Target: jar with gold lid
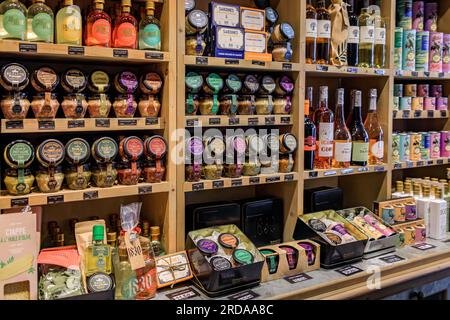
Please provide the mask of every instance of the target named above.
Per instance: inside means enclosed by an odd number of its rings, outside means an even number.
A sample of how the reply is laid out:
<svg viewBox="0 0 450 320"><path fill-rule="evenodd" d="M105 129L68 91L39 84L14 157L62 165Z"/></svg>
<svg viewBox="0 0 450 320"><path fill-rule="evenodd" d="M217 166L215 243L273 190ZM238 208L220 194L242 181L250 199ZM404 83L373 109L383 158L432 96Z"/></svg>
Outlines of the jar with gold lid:
<svg viewBox="0 0 450 320"><path fill-rule="evenodd" d="M280 136L280 150L279 173L288 173L292 172L295 164L294 158L294 154L298 148L298 142L294 135L290 133L287 133Z"/></svg>

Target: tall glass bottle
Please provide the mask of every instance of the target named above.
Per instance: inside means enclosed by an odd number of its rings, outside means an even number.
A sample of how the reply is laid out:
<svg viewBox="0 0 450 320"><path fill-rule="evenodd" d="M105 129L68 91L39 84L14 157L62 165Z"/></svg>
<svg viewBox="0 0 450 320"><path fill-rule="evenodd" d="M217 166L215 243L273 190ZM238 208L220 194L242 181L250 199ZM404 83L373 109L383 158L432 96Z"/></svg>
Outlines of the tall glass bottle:
<svg viewBox="0 0 450 320"><path fill-rule="evenodd" d="M105 231L103 225L93 226L93 237L92 244L87 247L85 255L85 269L86 276L89 276L98 272L101 272L109 275L112 271L111 246L104 244L104 233Z"/></svg>
<svg viewBox="0 0 450 320"><path fill-rule="evenodd" d="M371 89L369 93L369 110L364 126L369 135L370 142L369 151L369 165L375 165L382 164L384 160L384 134L378 119L377 110L377 89Z"/></svg>
<svg viewBox="0 0 450 320"><path fill-rule="evenodd" d="M356 13L355 0L347 0L348 6L347 8L349 16L349 33L347 41L347 60L349 66L358 66L358 53L360 37L359 19Z"/></svg>
<svg viewBox="0 0 450 320"><path fill-rule="evenodd" d="M78 45L82 45L82 20L81 11L79 6L73 4L73 0L64 0L62 8L57 12L56 19L56 44Z"/></svg>
<svg viewBox="0 0 450 320"><path fill-rule="evenodd" d="M316 128L314 124L309 117L310 111L311 101L307 96L305 100L304 109L304 117L305 121L304 126L304 132L305 136L304 141L304 170L314 170L314 163L315 153L317 148L316 143L316 134L317 136Z"/></svg>
<svg viewBox="0 0 450 320"><path fill-rule="evenodd" d="M369 13L368 8L368 1L364 0L365 6L361 9L361 13L359 17L360 35L360 39L358 59L358 66L360 67L369 68L373 67L374 57L374 52L375 32L374 21L373 16Z"/></svg>
<svg viewBox="0 0 450 320"><path fill-rule="evenodd" d="M27 17L27 41L53 43L54 39L54 17L52 9L45 4L45 0L33 0L33 4L29 7Z"/></svg>
<svg viewBox="0 0 450 320"><path fill-rule="evenodd" d="M85 42L87 46L94 46L111 47L111 19L108 14L104 10L104 0L93 0L94 5L92 9L88 15L86 21L87 26L85 32Z"/></svg>
<svg viewBox="0 0 450 320"><path fill-rule="evenodd" d="M367 166L368 162L369 154L369 137L367 132L364 127L362 119L362 92L358 90L353 90L352 93L353 119L351 124L349 128L352 136L352 160L351 164L355 166Z"/></svg>
<svg viewBox="0 0 450 320"><path fill-rule="evenodd" d="M306 63L312 64L316 63L316 50L317 28L317 13L312 3L312 0L307 0L306 15Z"/></svg>
<svg viewBox="0 0 450 320"><path fill-rule="evenodd" d="M331 17L329 11L325 7L325 0L319 0L317 7L317 29L316 52L316 64L330 64L330 53L331 31Z"/></svg>
<svg viewBox="0 0 450 320"><path fill-rule="evenodd" d="M131 10L131 0L121 0L121 15L117 16L114 22L113 39L113 47L118 48L137 49L137 37L138 23L136 19L130 14Z"/></svg>
<svg viewBox="0 0 450 320"><path fill-rule="evenodd" d="M333 168L346 168L350 167L352 152L352 140L351 135L346 125L344 117L344 98L345 90L341 88L337 90L336 108L335 111L335 118L334 147Z"/></svg>
<svg viewBox="0 0 450 320"><path fill-rule="evenodd" d="M316 109L314 105L313 97L314 89L313 87L307 87L306 90L306 100L310 101L309 102L309 116L310 120L314 123L315 121L315 117L314 119Z"/></svg>
<svg viewBox="0 0 450 320"><path fill-rule="evenodd" d="M17 0L5 0L0 5L0 39L9 39L26 40L26 24L27 10L24 4Z"/></svg>
<svg viewBox="0 0 450 320"><path fill-rule="evenodd" d="M139 49L144 50L152 50L161 51L161 38L160 21L154 16L155 8L155 3L152 1L146 1L146 15L144 19L142 19L139 25Z"/></svg>
<svg viewBox="0 0 450 320"><path fill-rule="evenodd" d="M375 29L375 36L374 59L374 68L384 68L386 59L386 23L385 19L381 15L381 11L379 7L375 6L374 8L373 14Z"/></svg>
<svg viewBox="0 0 450 320"><path fill-rule="evenodd" d="M334 115L332 111L328 108L328 86L321 86L319 94L319 107L315 114L317 133L317 140L318 150L316 154L315 165L315 169L329 169L332 165L333 151L334 129Z"/></svg>

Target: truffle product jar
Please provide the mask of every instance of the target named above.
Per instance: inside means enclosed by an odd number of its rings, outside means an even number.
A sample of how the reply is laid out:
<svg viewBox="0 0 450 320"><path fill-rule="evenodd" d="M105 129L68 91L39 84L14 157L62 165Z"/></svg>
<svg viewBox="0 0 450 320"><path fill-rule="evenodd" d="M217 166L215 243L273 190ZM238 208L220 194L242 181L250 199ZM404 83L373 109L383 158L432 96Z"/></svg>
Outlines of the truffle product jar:
<svg viewBox="0 0 450 320"><path fill-rule="evenodd" d="M290 42L285 42L287 43L283 43L275 44L272 50L272 53L273 61L280 62L290 62L292 61L293 53L292 46Z"/></svg>
<svg viewBox="0 0 450 320"><path fill-rule="evenodd" d="M38 92L50 92L56 89L56 88L59 83L59 77L55 71L55 70L49 67L41 67L41 68L34 70L31 76L31 83L34 89Z"/></svg>
<svg viewBox="0 0 450 320"><path fill-rule="evenodd" d="M248 75L244 78L243 85L241 91L244 94L256 94L258 91L260 87L259 81L258 80L256 76L252 75Z"/></svg>
<svg viewBox="0 0 450 320"><path fill-rule="evenodd" d="M203 36L199 35L197 36L192 36L186 37L185 46L185 53L186 55L197 56L203 56L207 45L205 41Z"/></svg>
<svg viewBox="0 0 450 320"><path fill-rule="evenodd" d="M150 95L143 95L140 100L138 106L138 107L141 117L158 117L161 108L161 104L159 100L158 96L152 95L148 94Z"/></svg>
<svg viewBox="0 0 450 320"><path fill-rule="evenodd" d="M158 73L153 72L149 72L141 76L139 83L139 87L142 93L146 94L147 95L154 95L159 94L161 90L163 85L163 81L161 77Z"/></svg>
<svg viewBox="0 0 450 320"><path fill-rule="evenodd" d="M235 94L228 94L230 95L225 95L219 98L220 113L223 115L227 115L232 116L236 115L238 111L238 105L239 107L238 100L238 96Z"/></svg>
<svg viewBox="0 0 450 320"><path fill-rule="evenodd" d="M164 165L161 161L157 161L149 160L144 163L143 176L144 182L149 183L159 183L163 181L165 175L166 169Z"/></svg>
<svg viewBox="0 0 450 320"><path fill-rule="evenodd" d="M253 95L242 95L238 97L238 114L243 115L254 115L254 114L256 110L256 105L255 96Z"/></svg>
<svg viewBox="0 0 450 320"><path fill-rule="evenodd" d="M219 256L216 256L212 258L211 259L209 262L213 270L219 272L228 270L232 268L232 264L231 263L227 258Z"/></svg>
<svg viewBox="0 0 450 320"><path fill-rule="evenodd" d="M293 134L289 133L287 133L280 136L280 153L285 154L291 154L295 152L297 150L298 146L298 142L296 138Z"/></svg>
<svg viewBox="0 0 450 320"><path fill-rule="evenodd" d="M64 100L61 104L65 117L71 119L75 119L84 118L88 108L88 102L87 102L84 94L71 94L64 96Z"/></svg>
<svg viewBox="0 0 450 320"><path fill-rule="evenodd" d="M90 159L91 151L89 143L85 140L80 138L74 138L67 143L65 147L65 154L66 160L69 164L76 165L85 163Z"/></svg>
<svg viewBox="0 0 450 320"><path fill-rule="evenodd" d="M62 74L61 81L61 85L66 92L71 93L77 93L81 92L85 89L87 85L87 81L86 77L82 71L78 69L74 68L70 69L69 69Z"/></svg>
<svg viewBox="0 0 450 320"><path fill-rule="evenodd" d="M111 81L109 75L104 71L100 70L96 70L91 73L88 78L88 87L91 92L96 93L105 93L109 90L111 83Z"/></svg>
<svg viewBox="0 0 450 320"><path fill-rule="evenodd" d="M144 144L143 142L140 138L133 136L129 137L128 137L121 140L119 146L119 154L123 161L131 161L135 162L137 161L143 156L144 152Z"/></svg>
<svg viewBox="0 0 450 320"><path fill-rule="evenodd" d="M264 150L263 148L263 153L260 157L261 167L261 174L273 174L279 172L279 151L280 145L279 136L275 134L267 134L262 137L263 144Z"/></svg>
<svg viewBox="0 0 450 320"><path fill-rule="evenodd" d="M51 166L55 167L61 164L65 157L65 146L59 141L55 139L48 139L40 144L37 149L37 158L41 165L45 167L49 167Z"/></svg>
<svg viewBox="0 0 450 320"><path fill-rule="evenodd" d="M71 190L83 190L88 188L92 173L91 173L89 164L85 164L81 165L70 165L66 167L65 172L65 179L67 187Z"/></svg>
<svg viewBox="0 0 450 320"><path fill-rule="evenodd" d="M242 249L236 249L233 253L233 255L232 255L234 263L238 266L247 265L252 264L254 261L254 257L249 251Z"/></svg>
<svg viewBox="0 0 450 320"><path fill-rule="evenodd" d="M221 179L223 172L224 167L223 164L217 163L213 163L211 164L203 164L202 169L202 173L201 175L203 179L208 180L216 180Z"/></svg>
<svg viewBox="0 0 450 320"><path fill-rule="evenodd" d="M35 151L33 146L30 142L23 140L17 140L10 143L5 147L4 152L4 159L7 165L14 169L21 168L28 168L33 162L35 158Z"/></svg>
<svg viewBox="0 0 450 320"><path fill-rule="evenodd" d="M185 168L185 177L186 181L191 182L196 182L200 181L202 172L202 158L204 149L202 140L197 137L192 137L186 140L187 160Z"/></svg>
<svg viewBox="0 0 450 320"><path fill-rule="evenodd" d="M274 99L273 106L273 113L277 115L286 115L291 113L292 109L292 99L289 95L284 97L277 97Z"/></svg>
<svg viewBox="0 0 450 320"><path fill-rule="evenodd" d="M188 94L186 100L185 107L185 111L186 115L195 115L197 114L200 102L199 101L199 96L194 94Z"/></svg>
<svg viewBox="0 0 450 320"><path fill-rule="evenodd" d="M297 266L299 255L298 250L295 249L295 248L288 246L280 246L279 248L284 251L285 251L288 264L290 270L294 270Z"/></svg>
<svg viewBox="0 0 450 320"><path fill-rule="evenodd" d="M122 162L117 165L117 175L118 181L120 185L137 185L139 182L142 173L142 169L140 165L136 162Z"/></svg>
<svg viewBox="0 0 450 320"><path fill-rule="evenodd" d="M186 91L189 93L195 93L193 94L199 93L201 89L203 86L204 81L203 76L197 73L193 72L188 72L186 75L185 81Z"/></svg>
<svg viewBox="0 0 450 320"><path fill-rule="evenodd" d="M118 95L115 99L113 106L114 111L117 118L133 118L137 109L138 105L136 101L134 99L133 95Z"/></svg>
<svg viewBox="0 0 450 320"><path fill-rule="evenodd" d="M48 92L40 93L33 97L31 104L31 108L36 119L54 119L56 116L60 105L57 99L56 94L52 94Z"/></svg>
<svg viewBox="0 0 450 320"><path fill-rule="evenodd" d="M32 188L35 180L35 178L29 169L14 169L10 168L5 170L5 175L4 182L7 190L9 194L14 195L25 195L31 193Z"/></svg>
<svg viewBox="0 0 450 320"><path fill-rule="evenodd" d="M263 76L260 81L260 85L259 94L262 95L270 95L275 91L276 87L276 83L272 76Z"/></svg>
<svg viewBox="0 0 450 320"><path fill-rule="evenodd" d="M112 163L106 164L98 163L92 167L92 181L96 187L103 188L108 188L114 186L115 182L117 178L117 171L115 165Z"/></svg>
<svg viewBox="0 0 450 320"><path fill-rule="evenodd" d="M217 94L213 96L207 95L204 96L199 98L199 106L200 114L203 115L217 115L219 110L219 102Z"/></svg>
<svg viewBox="0 0 450 320"><path fill-rule="evenodd" d="M61 166L51 167L46 167L40 166L37 172L36 177L36 183L40 192L45 193L51 193L58 192L61 190L65 176L63 172Z"/></svg>
<svg viewBox="0 0 450 320"><path fill-rule="evenodd" d="M115 102L112 107L116 110L116 104L119 111L115 113L117 117L124 117L119 115L125 115L129 117L133 117L137 107L137 104L134 100L133 94L137 89L139 85L138 79L134 73L129 71L124 71L119 73L115 75L114 83L116 90L120 93L125 95L120 97L119 101L117 101L118 96ZM126 107L124 110L123 101L125 97Z"/></svg>
<svg viewBox="0 0 450 320"><path fill-rule="evenodd" d="M185 21L185 31L186 35L191 35L202 34L206 32L208 23L209 21L208 17L206 13L200 10L192 10L191 12L187 14Z"/></svg>
<svg viewBox="0 0 450 320"><path fill-rule="evenodd" d="M265 258L268 266L269 272L269 274L274 274L277 272L279 263L279 257L278 253L273 250L267 249L263 249L265 250L260 250L260 252Z"/></svg>
<svg viewBox="0 0 450 320"><path fill-rule="evenodd" d="M27 69L23 65L16 63L11 63L3 66L0 71L0 85L7 91L14 91L16 92L24 90L27 86L29 82L29 73Z"/></svg>
<svg viewBox="0 0 450 320"><path fill-rule="evenodd" d="M31 104L27 97L25 93L14 92L3 96L0 102L1 109L3 114L4 118L10 120L20 120L25 119L29 110Z"/></svg>
<svg viewBox="0 0 450 320"><path fill-rule="evenodd" d="M93 118L108 118L112 106L111 102L106 94L94 94L88 98L88 112L90 117Z"/></svg>
<svg viewBox="0 0 450 320"><path fill-rule="evenodd" d="M167 143L163 137L158 135L154 135L154 136L147 138L144 142L144 153L147 159L154 160L159 160L164 159L167 153L167 149L168 149Z"/></svg>
<svg viewBox="0 0 450 320"><path fill-rule="evenodd" d="M283 76L276 79L276 87L275 91L276 95L281 96L291 95L293 93L294 89L294 83L292 79L287 76Z"/></svg>
<svg viewBox="0 0 450 320"><path fill-rule="evenodd" d="M274 107L274 103L273 98L270 94L265 96L260 96L256 98L256 104L255 102L256 110L256 114L261 115L268 115L272 114Z"/></svg>
<svg viewBox="0 0 450 320"><path fill-rule="evenodd" d="M271 40L272 40L274 44L289 42L295 38L295 32L292 26L288 23L281 23L274 26L273 31L271 36Z"/></svg>
<svg viewBox="0 0 450 320"><path fill-rule="evenodd" d="M197 247L200 252L207 257L211 257L217 254L219 249L219 247L217 243L215 241L207 239L200 239L196 244Z"/></svg>
<svg viewBox="0 0 450 320"><path fill-rule="evenodd" d="M210 73L206 78L204 83L203 84L203 90L205 94L212 95L218 94L223 88L224 86L224 81L221 76L215 73Z"/></svg>

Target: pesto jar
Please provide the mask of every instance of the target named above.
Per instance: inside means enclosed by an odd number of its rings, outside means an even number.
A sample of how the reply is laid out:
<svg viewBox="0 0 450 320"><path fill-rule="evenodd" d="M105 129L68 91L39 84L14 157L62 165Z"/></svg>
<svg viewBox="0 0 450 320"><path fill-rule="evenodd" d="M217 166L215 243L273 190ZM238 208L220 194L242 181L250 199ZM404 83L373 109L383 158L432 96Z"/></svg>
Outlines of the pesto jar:
<svg viewBox="0 0 450 320"><path fill-rule="evenodd" d="M66 167L65 174L65 179L67 187L71 190L83 190L89 188L89 183L91 179L92 173L90 170L90 164L84 164L82 165L70 165Z"/></svg>
<svg viewBox="0 0 450 320"><path fill-rule="evenodd" d="M116 166L112 163L105 164L101 163L98 163L92 167L92 181L96 187L102 188L106 188L113 187L117 179L117 173Z"/></svg>
<svg viewBox="0 0 450 320"><path fill-rule="evenodd" d="M5 147L4 152L4 159L7 165L14 169L21 168L27 168L31 166L35 158L35 151L33 146L30 142L23 140L17 140L10 143Z"/></svg>
<svg viewBox="0 0 450 320"><path fill-rule="evenodd" d="M61 166L52 167L48 167L40 166L37 172L36 177L36 183L40 192L45 193L50 193L59 192L62 188L63 183L65 177Z"/></svg>
<svg viewBox="0 0 450 320"><path fill-rule="evenodd" d="M185 21L185 31L186 35L189 35L202 34L206 32L209 20L207 14L204 12L200 10L193 10L187 14Z"/></svg>
<svg viewBox="0 0 450 320"><path fill-rule="evenodd" d="M115 160L118 154L119 148L115 140L108 137L104 137L97 140L92 144L91 151L93 157L96 161L98 163L106 164L111 163Z"/></svg>
<svg viewBox="0 0 450 320"><path fill-rule="evenodd" d="M261 172L261 164L259 161L256 161L252 162L246 162L243 164L242 173L243 176L256 176L260 174Z"/></svg>
<svg viewBox="0 0 450 320"><path fill-rule="evenodd" d="M210 95L215 95L219 93L220 93L224 86L224 81L221 76L215 73L210 73L206 78L204 83L203 84L203 90L205 94Z"/></svg>
<svg viewBox="0 0 450 320"><path fill-rule="evenodd" d="M90 159L91 151L89 143L85 140L80 138L74 138L67 143L65 147L65 154L66 160L69 164L74 165L78 165L86 163Z"/></svg>
<svg viewBox="0 0 450 320"><path fill-rule="evenodd" d="M4 182L7 190L9 194L14 196L21 195L25 195L31 193L35 178L32 173L30 169L14 169L10 168L5 170L5 175Z"/></svg>
<svg viewBox="0 0 450 320"><path fill-rule="evenodd" d="M37 158L40 164L40 167L36 176L36 181L40 191L46 193L57 192L61 190L64 179L64 176L61 165L65 157L65 146L59 141L55 139L48 139L40 144L37 149Z"/></svg>
<svg viewBox="0 0 450 320"><path fill-rule="evenodd" d="M217 115L219 110L219 103L218 96L216 95L212 96L208 95L205 95L199 99L199 106L200 114L203 115Z"/></svg>
<svg viewBox="0 0 450 320"><path fill-rule="evenodd" d="M254 114L256 110L256 105L255 96L253 95L242 95L238 97L238 114L241 115L254 115Z"/></svg>

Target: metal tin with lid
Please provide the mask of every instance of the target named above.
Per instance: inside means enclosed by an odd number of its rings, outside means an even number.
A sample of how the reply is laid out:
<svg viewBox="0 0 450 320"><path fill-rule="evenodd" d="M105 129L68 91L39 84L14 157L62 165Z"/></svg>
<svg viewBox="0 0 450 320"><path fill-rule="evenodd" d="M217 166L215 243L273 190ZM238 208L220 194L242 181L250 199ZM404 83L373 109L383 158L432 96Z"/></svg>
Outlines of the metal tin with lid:
<svg viewBox="0 0 450 320"><path fill-rule="evenodd" d="M287 133L280 136L280 152L284 154L289 154L293 153L297 150L298 146L298 142L296 138L293 134L289 133Z"/></svg>
<svg viewBox="0 0 450 320"><path fill-rule="evenodd" d="M242 93L247 94L254 94L259 90L260 86L259 82L256 76L252 75L246 75L243 82Z"/></svg>
<svg viewBox="0 0 450 320"><path fill-rule="evenodd" d="M61 80L61 84L65 91L69 93L77 93L81 92L85 89L87 85L87 81L86 77L82 71L76 68L72 68L67 70L62 74Z"/></svg>
<svg viewBox="0 0 450 320"><path fill-rule="evenodd" d="M108 91L110 87L111 83L111 81L109 75L104 71L100 70L96 70L91 73L88 78L88 86L89 90L95 93L104 93Z"/></svg>
<svg viewBox="0 0 450 320"><path fill-rule="evenodd" d="M186 88L189 93L198 93L202 87L204 82L203 77L203 76L195 72L188 72L185 78L185 82Z"/></svg>
<svg viewBox="0 0 450 320"><path fill-rule="evenodd" d="M74 138L67 143L65 149L67 162L74 165L85 164L89 159L91 154L90 149L90 145L86 140L79 138Z"/></svg>
<svg viewBox="0 0 450 320"><path fill-rule="evenodd" d="M133 72L129 71L122 71L124 72L117 73L115 77L114 83L117 91L120 93L127 94L134 93L138 87L139 83L137 77Z"/></svg>
<svg viewBox="0 0 450 320"><path fill-rule="evenodd" d="M3 66L0 71L0 83L5 90L10 91L20 91L26 88L29 82L29 73L27 69L23 65L16 63L11 63Z"/></svg>
<svg viewBox="0 0 450 320"><path fill-rule="evenodd" d="M29 142L24 140L16 140L7 145L4 151L4 157L5 161L10 167L15 169L20 168L26 168L30 166L33 162L35 158L35 153L33 145Z"/></svg>
<svg viewBox="0 0 450 320"><path fill-rule="evenodd" d="M95 141L92 146L92 154L95 160L100 163L108 163L114 161L118 153L118 146L115 140L106 136Z"/></svg>
<svg viewBox="0 0 450 320"><path fill-rule="evenodd" d="M65 157L65 146L59 141L55 139L48 139L40 144L37 150L37 158L41 165L45 167L55 167L61 164Z"/></svg>
<svg viewBox="0 0 450 320"><path fill-rule="evenodd" d="M218 239L220 245L225 248L228 249L234 249L238 247L240 242L239 243L239 239L234 235L229 233L223 233L225 234L221 234Z"/></svg>
<svg viewBox="0 0 450 320"><path fill-rule="evenodd" d="M133 136L122 139L120 142L119 149L119 153L122 158L131 161L137 161L141 158L144 153L144 143L139 137Z"/></svg>
<svg viewBox="0 0 450 320"><path fill-rule="evenodd" d="M154 72L150 72L145 74L140 77L139 86L140 90L145 94L150 94L154 95L159 93L163 85L163 81L161 77L158 73Z"/></svg>
<svg viewBox="0 0 450 320"><path fill-rule="evenodd" d="M232 268L232 265L230 261L224 257L218 256L211 258L210 262L209 262L213 270L219 272L228 270Z"/></svg>
<svg viewBox="0 0 450 320"><path fill-rule="evenodd" d="M185 28L185 32L187 35L202 34L206 31L208 24L209 20L208 15L204 12L200 10L192 10L192 11L188 13L186 17Z"/></svg>
<svg viewBox="0 0 450 320"><path fill-rule="evenodd" d="M59 83L59 77L54 69L47 67L41 67L41 68L34 70L31 77L31 83L34 89L39 92L49 92L55 90Z"/></svg>
<svg viewBox="0 0 450 320"><path fill-rule="evenodd" d="M149 159L158 160L162 159L166 156L167 152L167 142L162 136L156 135L146 139L144 143L144 152L147 158Z"/></svg>
<svg viewBox="0 0 450 320"><path fill-rule="evenodd" d="M206 256L210 257L216 254L217 254L219 247L217 243L212 240L206 239L202 239L198 241L196 245L200 252Z"/></svg>
<svg viewBox="0 0 450 320"><path fill-rule="evenodd" d="M233 259L237 265L248 265L253 263L254 261L254 256L249 251L242 249L236 249L233 253Z"/></svg>
<svg viewBox="0 0 450 320"><path fill-rule="evenodd" d="M114 282L111 276L105 273L98 272L88 277L87 282L88 293L102 292L112 290L114 286Z"/></svg>

